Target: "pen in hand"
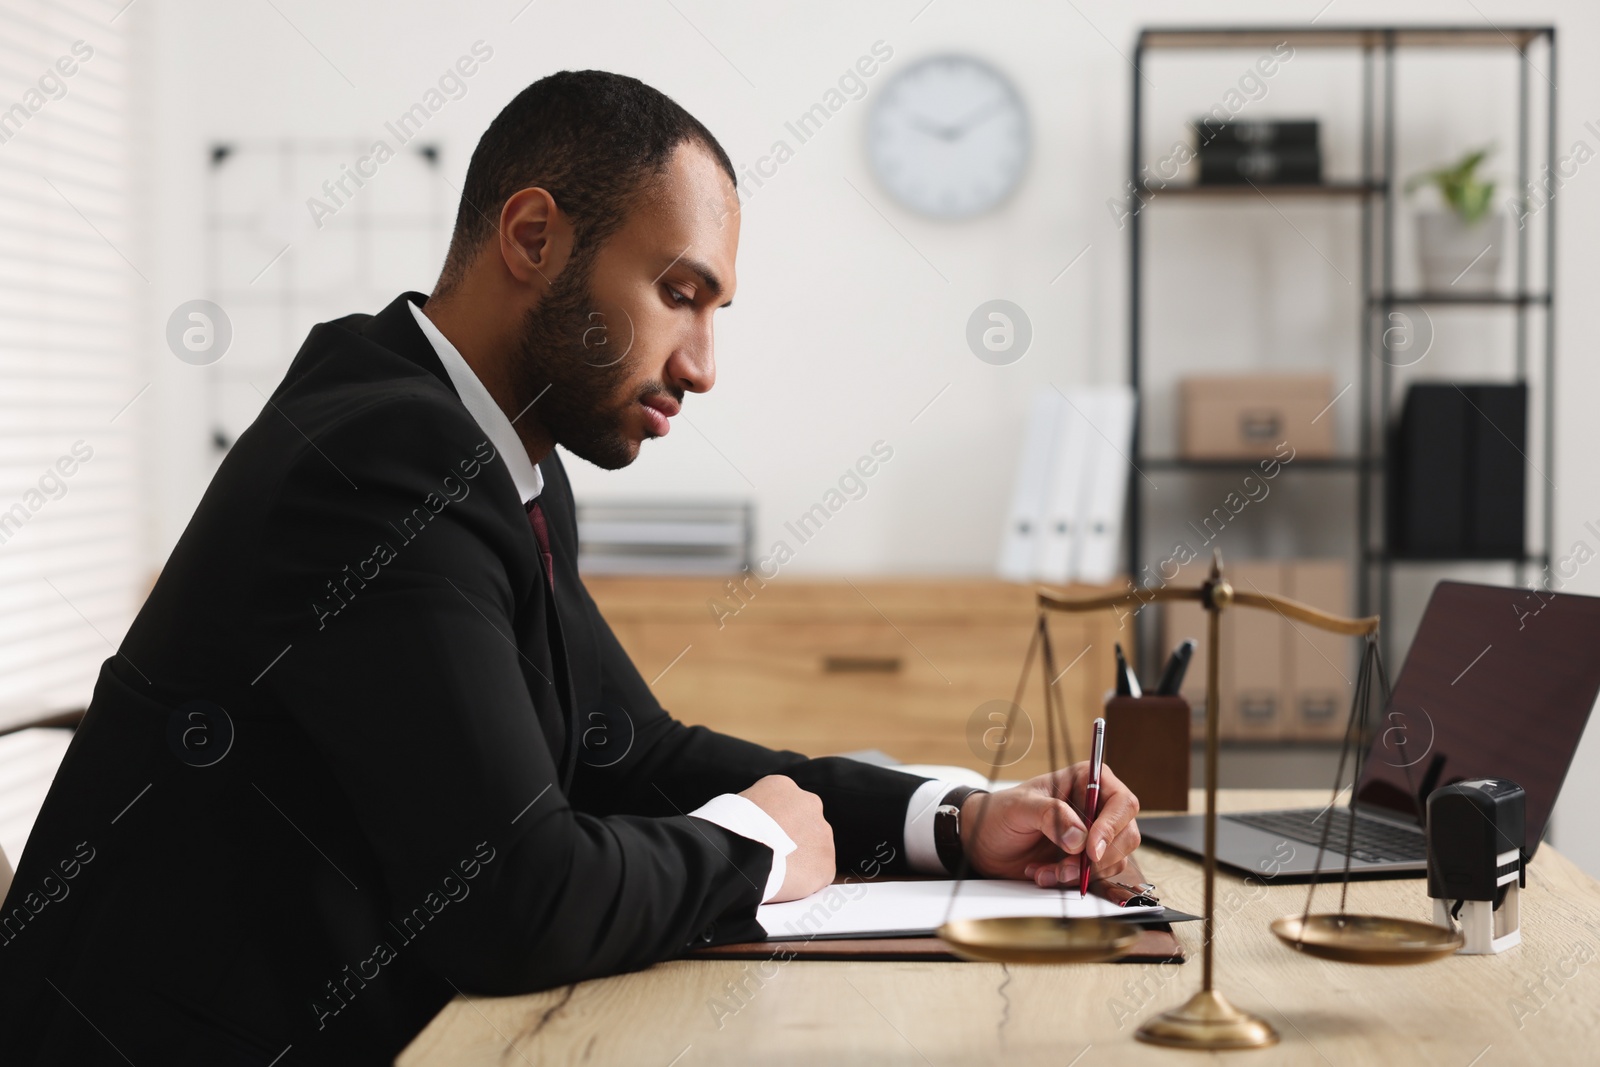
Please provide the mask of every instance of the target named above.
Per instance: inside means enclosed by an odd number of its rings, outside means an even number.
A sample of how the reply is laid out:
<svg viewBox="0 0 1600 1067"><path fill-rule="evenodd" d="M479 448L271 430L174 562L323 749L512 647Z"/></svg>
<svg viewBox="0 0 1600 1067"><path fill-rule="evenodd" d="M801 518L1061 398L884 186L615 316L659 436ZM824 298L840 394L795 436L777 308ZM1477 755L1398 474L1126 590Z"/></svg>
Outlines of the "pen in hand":
<svg viewBox="0 0 1600 1067"><path fill-rule="evenodd" d="M1085 829L1084 848L1080 858L1080 897L1086 897L1090 880L1090 854L1089 833L1098 814L1100 787L1104 752L1105 718L1094 719L1089 774L1085 795L1085 810L1087 817Z"/></svg>

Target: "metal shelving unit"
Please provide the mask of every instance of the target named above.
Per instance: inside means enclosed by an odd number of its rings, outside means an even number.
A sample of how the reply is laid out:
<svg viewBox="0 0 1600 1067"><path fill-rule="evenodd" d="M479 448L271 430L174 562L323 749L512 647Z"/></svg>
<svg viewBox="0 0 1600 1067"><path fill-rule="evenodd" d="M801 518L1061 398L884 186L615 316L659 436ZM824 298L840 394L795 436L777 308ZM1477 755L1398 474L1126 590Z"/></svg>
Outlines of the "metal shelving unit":
<svg viewBox="0 0 1600 1067"><path fill-rule="evenodd" d="M1358 542L1349 553L1355 562L1358 613L1392 616L1394 568L1413 564L1482 563L1484 558L1430 559L1396 557L1387 550L1383 516L1388 430L1397 412L1395 366L1380 357L1386 315L1396 306L1501 309L1515 316L1514 381L1528 382L1531 361L1538 359L1538 381L1530 403L1530 451L1540 456L1540 478L1527 481L1539 494L1537 543L1521 556L1494 560L1513 564L1519 585L1553 558L1553 497L1548 484L1554 464L1554 345L1555 197L1541 206L1543 286L1532 288L1529 239L1531 226L1519 226L1515 235L1515 280L1510 293L1468 294L1399 291L1395 287L1395 239L1400 180L1396 174L1397 56L1406 49L1511 49L1517 54L1516 188L1526 197L1531 167L1532 51L1543 51L1550 88L1545 107L1545 167L1556 172L1555 29L1549 26L1495 27L1428 26L1326 27L1149 28L1141 33L1133 57L1129 187L1156 194L1134 199L1130 212L1129 382L1143 405L1145 295L1143 273L1144 214L1163 201L1257 203L1271 211L1269 197L1317 198L1354 206L1360 214L1359 351L1355 378L1361 400L1356 454L1294 461L1295 476L1352 475ZM1142 154L1146 99L1143 70L1154 54L1175 50L1267 49L1286 40L1295 48L1353 50L1360 58L1361 167L1359 177L1311 185L1181 186L1146 182ZM1188 460L1145 453L1142 416L1135 434L1128 495L1127 572L1137 581L1147 561L1144 469L1172 473L1247 470L1252 462ZM1156 620L1147 612L1140 618L1140 647L1154 648ZM1534 351L1529 339L1531 316L1543 316L1543 351ZM1385 660L1394 664L1393 627L1384 630Z"/></svg>

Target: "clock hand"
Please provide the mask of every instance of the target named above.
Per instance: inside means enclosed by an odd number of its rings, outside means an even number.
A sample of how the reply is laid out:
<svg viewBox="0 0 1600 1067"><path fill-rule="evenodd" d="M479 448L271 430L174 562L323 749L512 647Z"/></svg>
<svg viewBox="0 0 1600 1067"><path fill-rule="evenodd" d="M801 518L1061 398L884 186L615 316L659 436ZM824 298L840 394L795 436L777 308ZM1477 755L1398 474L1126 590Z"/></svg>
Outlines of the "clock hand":
<svg viewBox="0 0 1600 1067"><path fill-rule="evenodd" d="M908 117L909 124L923 132L942 140L951 140L961 132L958 128L938 124L913 113Z"/></svg>
<svg viewBox="0 0 1600 1067"><path fill-rule="evenodd" d="M942 140L953 141L965 135L968 130L977 125L991 114L1005 105L1008 101L1004 96L990 101L965 116L953 125L944 125L933 122L914 113L909 116L909 123L923 132Z"/></svg>
<svg viewBox="0 0 1600 1067"><path fill-rule="evenodd" d="M976 125L1006 103L1006 98L1002 97L991 101L970 114L951 128L952 136L960 136L965 134L972 126Z"/></svg>

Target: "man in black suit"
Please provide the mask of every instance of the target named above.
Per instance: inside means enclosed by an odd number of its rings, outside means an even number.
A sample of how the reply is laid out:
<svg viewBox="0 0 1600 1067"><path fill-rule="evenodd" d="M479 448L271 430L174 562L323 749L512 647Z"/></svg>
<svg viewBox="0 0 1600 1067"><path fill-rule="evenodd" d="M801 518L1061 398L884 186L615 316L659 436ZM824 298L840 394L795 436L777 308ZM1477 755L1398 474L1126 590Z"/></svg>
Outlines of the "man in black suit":
<svg viewBox="0 0 1600 1067"><path fill-rule="evenodd" d="M555 444L606 469L631 463L645 438L664 436L684 397L713 386L712 315L731 301L739 220L733 168L710 132L669 99L633 79L590 70L548 76L521 93L490 126L472 157L446 266L431 298L409 292L378 313L315 326L265 410L229 453L118 653L108 661L27 847L0 919L0 1042L7 1063L387 1063L455 993L518 994L651 965L697 944L758 936L757 904L807 895L845 872L948 871L967 859L984 875L1069 882L1086 848L1102 874L1115 875L1138 842L1135 799L1107 772L1102 816L1086 829L1062 797L1082 802L1082 766L989 795L837 758L807 759L679 723L662 710L583 588L571 491Z"/></svg>

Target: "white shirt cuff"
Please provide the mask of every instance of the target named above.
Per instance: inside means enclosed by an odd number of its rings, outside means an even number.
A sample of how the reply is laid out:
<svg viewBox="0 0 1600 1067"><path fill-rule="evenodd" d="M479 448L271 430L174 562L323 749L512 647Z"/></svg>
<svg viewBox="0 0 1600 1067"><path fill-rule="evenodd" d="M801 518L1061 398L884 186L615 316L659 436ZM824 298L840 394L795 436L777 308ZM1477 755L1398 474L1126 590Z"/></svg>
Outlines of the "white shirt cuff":
<svg viewBox="0 0 1600 1067"><path fill-rule="evenodd" d="M765 903L779 892L786 875L786 857L798 847L774 819L750 799L736 794L721 794L688 814L715 824L735 834L768 846L774 855L761 903Z"/></svg>
<svg viewBox="0 0 1600 1067"><path fill-rule="evenodd" d="M940 802L945 795L958 784L936 779L926 781L914 792L908 805L904 833L907 863L914 872L925 874L949 874L937 853L934 831L935 816Z"/></svg>

